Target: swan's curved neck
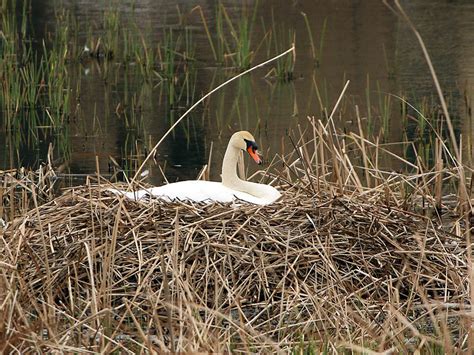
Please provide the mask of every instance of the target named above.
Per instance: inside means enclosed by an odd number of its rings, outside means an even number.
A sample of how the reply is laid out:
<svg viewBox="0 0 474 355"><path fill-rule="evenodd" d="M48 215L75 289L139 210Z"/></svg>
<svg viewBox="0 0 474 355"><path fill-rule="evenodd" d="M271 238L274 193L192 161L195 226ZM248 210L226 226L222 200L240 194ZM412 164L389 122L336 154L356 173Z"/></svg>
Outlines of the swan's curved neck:
<svg viewBox="0 0 474 355"><path fill-rule="evenodd" d="M265 196L265 192L262 188L261 184L250 182L240 179L237 174L237 163L239 158L240 150L231 144L229 144L225 153L223 162L222 171L222 184L225 186L238 191L244 192L256 197L260 198Z"/></svg>
<svg viewBox="0 0 474 355"><path fill-rule="evenodd" d="M223 161L222 170L222 181L223 185L231 188L235 188L242 184L244 181L239 178L237 174L237 164L239 156L240 151L229 143L226 150Z"/></svg>

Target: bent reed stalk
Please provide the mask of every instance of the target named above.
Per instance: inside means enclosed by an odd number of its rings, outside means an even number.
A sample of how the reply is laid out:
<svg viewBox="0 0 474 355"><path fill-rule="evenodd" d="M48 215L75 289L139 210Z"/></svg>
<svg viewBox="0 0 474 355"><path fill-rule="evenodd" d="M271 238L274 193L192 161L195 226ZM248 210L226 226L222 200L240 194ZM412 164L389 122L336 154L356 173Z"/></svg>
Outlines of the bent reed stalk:
<svg viewBox="0 0 474 355"><path fill-rule="evenodd" d="M131 180L128 188L130 188L133 184L150 158L154 156L158 148L164 140L183 119L193 110L206 99L214 93L223 87L227 85L233 81L247 74L272 62L290 53L294 52L296 46L292 45L292 47L285 51L261 63L254 66L231 78L227 80L223 83L219 85L204 95L197 101L183 114L179 117L176 121L166 132L150 151L141 164L137 170L135 174Z"/></svg>

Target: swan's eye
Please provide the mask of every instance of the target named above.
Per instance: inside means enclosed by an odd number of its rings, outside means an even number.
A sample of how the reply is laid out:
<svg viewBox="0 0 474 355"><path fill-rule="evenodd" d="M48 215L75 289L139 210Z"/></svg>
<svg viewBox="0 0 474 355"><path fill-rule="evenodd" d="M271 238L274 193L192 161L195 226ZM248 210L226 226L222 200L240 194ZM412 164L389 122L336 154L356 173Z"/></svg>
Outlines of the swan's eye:
<svg viewBox="0 0 474 355"><path fill-rule="evenodd" d="M256 151L258 150L258 146L257 145L254 141L249 141L251 140L244 139L244 140L246 143L246 150L248 151L250 147L254 153Z"/></svg>

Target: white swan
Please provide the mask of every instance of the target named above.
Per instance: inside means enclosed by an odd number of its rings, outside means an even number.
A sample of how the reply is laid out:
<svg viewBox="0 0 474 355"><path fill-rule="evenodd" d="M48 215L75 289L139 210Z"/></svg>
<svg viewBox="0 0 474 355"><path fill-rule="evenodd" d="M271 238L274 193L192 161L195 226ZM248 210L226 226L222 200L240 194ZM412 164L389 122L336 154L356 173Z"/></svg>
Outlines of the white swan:
<svg viewBox="0 0 474 355"><path fill-rule="evenodd" d="M181 200L191 200L197 202L210 202L214 201L227 203L239 199L251 203L261 205L269 204L275 202L281 195L279 191L272 186L245 181L239 178L237 174L237 163L240 150L246 150L257 164L263 163L257 153L258 148L252 135L246 131L240 131L233 134L230 140L225 153L222 168L222 182L214 182L197 180L193 180L178 182L156 187L129 192L113 189L107 189L117 194L122 194L131 199L138 200L151 196L162 199L166 201Z"/></svg>

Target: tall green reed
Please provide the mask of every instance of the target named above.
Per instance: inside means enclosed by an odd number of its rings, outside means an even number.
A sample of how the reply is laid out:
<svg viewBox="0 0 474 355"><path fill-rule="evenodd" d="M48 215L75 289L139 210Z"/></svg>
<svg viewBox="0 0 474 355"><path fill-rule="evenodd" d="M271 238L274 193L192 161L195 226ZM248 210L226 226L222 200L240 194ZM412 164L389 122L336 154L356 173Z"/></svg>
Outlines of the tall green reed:
<svg viewBox="0 0 474 355"><path fill-rule="evenodd" d="M215 10L215 27L212 35L210 27L201 7L197 5L191 12L195 11L199 12L214 60L218 63L225 63L241 70L248 69L251 65L260 45L254 46L254 27L256 22L259 3L256 1L251 9L244 4L240 9L240 16L236 16L236 20L231 18L227 9L223 3L219 1L216 5Z"/></svg>
<svg viewBox="0 0 474 355"><path fill-rule="evenodd" d="M272 9L272 15L271 34L267 43L267 56L277 53L280 53L294 44L296 39L296 33L294 29L286 27L276 22L273 7ZM295 51L292 55L288 55L281 58L276 61L276 65L273 69L274 75L280 80L286 82L293 80L294 69L295 65Z"/></svg>
<svg viewBox="0 0 474 355"><path fill-rule="evenodd" d="M322 62L322 58L324 45L325 36L327 27L327 18L324 19L320 33L319 48L316 48L315 40L314 39L311 26L308 18L305 12L300 12L304 19L305 24L309 39L312 57L315 63L316 67L320 66Z"/></svg>

